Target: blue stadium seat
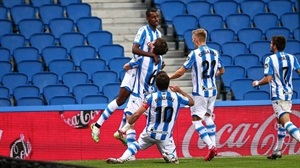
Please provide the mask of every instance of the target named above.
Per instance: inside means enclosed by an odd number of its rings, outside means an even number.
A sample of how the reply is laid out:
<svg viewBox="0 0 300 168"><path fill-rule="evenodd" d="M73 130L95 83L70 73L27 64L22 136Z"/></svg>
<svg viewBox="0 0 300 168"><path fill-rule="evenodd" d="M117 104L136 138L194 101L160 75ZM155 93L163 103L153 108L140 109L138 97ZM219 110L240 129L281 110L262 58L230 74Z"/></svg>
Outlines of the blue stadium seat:
<svg viewBox="0 0 300 168"><path fill-rule="evenodd" d="M189 52L190 51L194 49L195 49L195 47L192 40L192 31L194 30L188 30L184 32L185 49L185 51Z"/></svg>
<svg viewBox="0 0 300 168"><path fill-rule="evenodd" d="M109 61L108 65L109 69L118 73L118 75L124 70L123 67L124 65L130 61L130 58L128 57L124 57L122 58L114 58Z"/></svg>
<svg viewBox="0 0 300 168"><path fill-rule="evenodd" d="M294 10L297 12L299 12L300 5L298 0L294 0ZM300 99L300 95L299 93L299 97Z"/></svg>
<svg viewBox="0 0 300 168"><path fill-rule="evenodd" d="M244 42L247 46L248 49L250 45L250 44L255 41L259 41L263 40L263 33L260 29L256 28L244 28L240 30L239 30L237 34L238 40L239 41Z"/></svg>
<svg viewBox="0 0 300 168"><path fill-rule="evenodd" d="M79 84L85 84L89 82L88 79L88 74L84 72L80 71L70 71L72 72L67 72L63 74L62 79L62 83L67 86L68 86L71 92L72 92L73 87Z"/></svg>
<svg viewBox="0 0 300 168"><path fill-rule="evenodd" d="M103 92L102 87L103 89L103 86L109 83L112 83L119 82L118 75L115 71L111 71L107 70L108 71L98 71L92 74L92 82L98 86L100 91Z"/></svg>
<svg viewBox="0 0 300 168"><path fill-rule="evenodd" d="M52 19L59 18L64 18L64 8L61 6L57 4L46 4L48 5L43 5L39 7L39 16L43 22L46 28L49 29L49 23Z"/></svg>
<svg viewBox="0 0 300 168"><path fill-rule="evenodd" d="M233 30L229 29L215 29L210 32L210 39L212 42L216 42L221 45L225 43L226 42L231 42L235 41L235 32Z"/></svg>
<svg viewBox="0 0 300 168"><path fill-rule="evenodd" d="M208 47L209 47L216 50L221 54L222 52L222 48L220 44L218 43L209 41L209 42L206 43Z"/></svg>
<svg viewBox="0 0 300 168"><path fill-rule="evenodd" d="M75 24L78 21L76 20L82 17L91 17L91 6L87 3L72 3L66 6L66 13L67 17L73 20Z"/></svg>
<svg viewBox="0 0 300 168"><path fill-rule="evenodd" d="M83 1L81 0L59 0L59 4L63 6L65 6L69 5L73 3L80 3Z"/></svg>
<svg viewBox="0 0 300 168"><path fill-rule="evenodd" d="M108 65L109 61L114 58L120 58L124 57L124 50L123 46L122 46L118 44L112 44L108 45L102 45L98 50L98 54L101 59L105 60L107 65Z"/></svg>
<svg viewBox="0 0 300 168"><path fill-rule="evenodd" d="M36 12L34 7L30 5L16 5L11 8L11 16L13 21L17 26L21 20L26 19L32 19L36 18L35 15Z"/></svg>
<svg viewBox="0 0 300 168"><path fill-rule="evenodd" d="M101 31L102 29L102 22L101 18L93 16L89 17L82 17L78 19L77 18L77 22L76 24L78 32L82 33L86 37L88 33L95 31Z"/></svg>
<svg viewBox="0 0 300 168"><path fill-rule="evenodd" d="M109 102L110 102L116 98L119 94L120 86L121 83L117 82L118 83L110 83L103 86L102 90L104 95L108 98Z"/></svg>
<svg viewBox="0 0 300 168"><path fill-rule="evenodd" d="M206 14L208 15L203 15L198 18L198 22L200 27L206 29L204 30L208 31L208 33L215 29L220 29L224 28L224 24L222 16L215 14Z"/></svg>
<svg viewBox="0 0 300 168"><path fill-rule="evenodd" d="M69 54L71 50L71 48L72 48L76 46L81 46L85 45L85 39L84 35L78 32L66 32L68 33L63 33L59 38L60 45L66 48L68 52Z"/></svg>
<svg viewBox="0 0 300 168"><path fill-rule="evenodd" d="M226 54L232 56L234 60L235 55L242 54L247 53L247 47L245 43L241 42L227 42L222 45L222 50L223 54Z"/></svg>
<svg viewBox="0 0 300 168"><path fill-rule="evenodd" d="M292 100L296 99L300 99L300 96L298 96L298 92L294 91L293 90Z"/></svg>
<svg viewBox="0 0 300 168"><path fill-rule="evenodd" d="M293 86L293 90L297 92L298 96L299 99L300 97L300 78L293 78L292 81Z"/></svg>
<svg viewBox="0 0 300 168"><path fill-rule="evenodd" d="M44 70L44 68L43 63L42 63L38 60L23 60L25 61L21 61L17 63L17 68L19 73L20 72L26 74L28 77L28 82L31 83L32 81L32 76L37 73L39 72L43 72Z"/></svg>
<svg viewBox="0 0 300 168"><path fill-rule="evenodd" d="M274 27L267 29L265 33L266 39L266 40L271 41L272 36L277 35L281 35L285 36L285 37L288 41L291 37L290 30L288 28L284 27Z"/></svg>
<svg viewBox="0 0 300 168"><path fill-rule="evenodd" d="M23 85L16 87L13 91L13 95L15 100L17 100L24 97L39 97L41 96L39 88L37 86L29 85Z"/></svg>
<svg viewBox="0 0 300 168"><path fill-rule="evenodd" d="M30 0L31 5L37 8L43 6L43 5L54 4L54 1L52 0Z"/></svg>
<svg viewBox="0 0 300 168"><path fill-rule="evenodd" d="M39 72L41 73L37 73L33 75L32 80L33 85L39 87L41 94L43 94L43 90L45 86L58 84L59 82L57 74L56 74L52 72Z"/></svg>
<svg viewBox="0 0 300 168"><path fill-rule="evenodd" d="M223 66L229 66L233 65L233 60L231 56L229 55L222 54L221 53L220 58L222 62Z"/></svg>
<svg viewBox="0 0 300 168"><path fill-rule="evenodd" d="M49 104L51 99L56 96L66 96L70 95L70 91L68 87L66 85L60 84L52 85L54 84L50 84L46 86L45 86L43 90L43 94L46 102Z"/></svg>
<svg viewBox="0 0 300 168"><path fill-rule="evenodd" d="M294 28L293 35L295 40L299 40L300 42L300 27L299 27L295 29Z"/></svg>
<svg viewBox="0 0 300 168"><path fill-rule="evenodd" d="M104 31L93 31L87 34L86 41L87 39L87 44L93 46L96 50L97 53L99 48L100 47L104 45L108 45L113 44L113 36L111 32L103 30Z"/></svg>
<svg viewBox="0 0 300 168"><path fill-rule="evenodd" d="M73 61L69 59L54 59L56 60L52 60L49 64L49 71L56 73L58 76L59 81L62 81L62 75L67 72L74 71L75 71L75 66Z"/></svg>
<svg viewBox="0 0 300 168"><path fill-rule="evenodd" d="M108 100L108 98L106 96L102 95L88 95L84 97L83 96L81 104L105 104L109 103Z"/></svg>
<svg viewBox="0 0 300 168"><path fill-rule="evenodd" d="M75 97L78 103L79 102L83 102L81 101L83 97L85 97L89 95L95 95L100 94L99 87L97 85L93 84L89 83L91 84L80 84L73 87L73 94Z"/></svg>
<svg viewBox="0 0 300 168"><path fill-rule="evenodd" d="M233 65L231 66L226 66L224 67L226 71L227 72L223 74L222 77L221 77L225 88L227 92L230 91L230 84L233 80L237 79L241 79L245 78L245 73L246 71L244 67L240 66ZM233 74L235 75L232 75Z"/></svg>
<svg viewBox="0 0 300 168"><path fill-rule="evenodd" d="M3 19L1 19L0 22L0 28L1 26L0 33L0 37L6 34L11 34L13 29L12 24L9 20Z"/></svg>
<svg viewBox="0 0 300 168"><path fill-rule="evenodd" d="M253 21L254 27L261 29L264 34L266 30L272 27L277 27L279 24L278 18L276 14L272 13L260 13L254 16Z"/></svg>
<svg viewBox="0 0 300 168"><path fill-rule="evenodd" d="M288 0L274 0L276 1L272 0L274 1L270 1L267 3L267 7L270 13L272 13L276 14L278 18L280 18L282 14L289 12L293 12L292 6L292 2Z"/></svg>
<svg viewBox="0 0 300 168"><path fill-rule="evenodd" d="M0 107L11 106L12 105L10 99L6 98L0 98Z"/></svg>
<svg viewBox="0 0 300 168"><path fill-rule="evenodd" d="M29 39L30 46L34 47L38 49L40 54L42 54L43 49L49 46L55 46L55 39L54 35L53 35L50 33L37 33L32 35L31 35Z"/></svg>
<svg viewBox="0 0 300 168"><path fill-rule="evenodd" d="M253 18L256 14L261 13L267 12L266 11L265 3L261 0L246 0L240 3L241 13L246 14L250 16L251 20L253 20Z"/></svg>
<svg viewBox="0 0 300 168"><path fill-rule="evenodd" d="M266 91L262 90L251 90L253 91L249 91L245 93L244 92L243 99L244 100L270 100L270 93Z"/></svg>
<svg viewBox="0 0 300 168"><path fill-rule="evenodd" d="M92 58L88 59L85 59L80 62L80 65L81 71L86 72L88 75L88 79L91 80L92 80L92 74L98 71L102 71L107 70L107 66L105 61L101 59L97 58Z"/></svg>
<svg viewBox="0 0 300 168"><path fill-rule="evenodd" d="M232 14L237 14L238 12L238 6L239 6L237 2L233 1L220 0L214 3L213 4L213 9L215 14L217 14L221 15L224 21L226 20L226 17Z"/></svg>
<svg viewBox="0 0 300 168"><path fill-rule="evenodd" d="M19 31L23 36L24 34L25 39L29 41L30 36L36 33L43 33L44 31L44 27L43 22L39 19L23 19L21 20L20 21L18 27Z"/></svg>
<svg viewBox="0 0 300 168"><path fill-rule="evenodd" d="M76 100L73 96L69 95L65 95L67 96L55 96L52 98L50 100L48 105L69 105L78 104Z"/></svg>
<svg viewBox="0 0 300 168"><path fill-rule="evenodd" d="M238 31L244 28L250 28L251 26L251 20L249 15L245 14L231 14L226 17L226 22L225 20L227 27L228 28L232 29L237 35Z"/></svg>
<svg viewBox="0 0 300 168"><path fill-rule="evenodd" d="M0 19L3 20L1 19L5 20L8 20L8 9L4 6L0 6Z"/></svg>
<svg viewBox="0 0 300 168"><path fill-rule="evenodd" d="M0 65L1 69L0 74L0 80L2 76L8 73L12 72L12 64L8 61L0 61Z"/></svg>
<svg viewBox="0 0 300 168"><path fill-rule="evenodd" d="M251 43L249 47L249 49L250 53L254 54L260 57L261 58L265 55L270 53L270 42L268 41L255 41Z"/></svg>
<svg viewBox="0 0 300 168"><path fill-rule="evenodd" d="M50 47L45 47L42 51L42 58L44 62L47 69L49 68L49 63L54 60L57 59L68 59L68 56L67 49L63 47L59 46L48 46Z"/></svg>
<svg viewBox="0 0 300 168"><path fill-rule="evenodd" d="M72 48L71 48L70 52L71 58L73 61L75 65L76 69L80 69L80 62L85 59L94 58L96 58L96 51L94 47L90 46L85 46L81 45L83 46L76 46Z"/></svg>
<svg viewBox="0 0 300 168"><path fill-rule="evenodd" d="M10 95L13 95L13 91L17 86L26 85L28 84L28 79L27 75L23 74L24 73L14 72L10 72L12 73L7 73L2 76L2 81L1 81L3 86L7 87L9 89Z"/></svg>
<svg viewBox="0 0 300 168"><path fill-rule="evenodd" d="M0 42L2 47L9 49L11 55L12 53L13 55L13 52L16 48L25 46L25 38L24 36L20 34L15 34L16 33L12 34L7 34L0 37Z"/></svg>
<svg viewBox="0 0 300 168"><path fill-rule="evenodd" d="M253 54L240 54L236 56L235 56L233 61L234 65L239 65L244 67L247 72L247 70L248 68L254 66L260 65L260 59L257 55Z"/></svg>
<svg viewBox="0 0 300 168"><path fill-rule="evenodd" d="M183 38L185 30L193 29L197 29L198 25L198 18L192 15L186 14L184 15L178 15L173 18L172 23L174 29L176 34L175 36L176 40L181 41L183 41L184 37ZM184 23L186 24L181 24Z"/></svg>
<svg viewBox="0 0 300 168"><path fill-rule="evenodd" d="M50 32L54 35L57 40L58 40L60 36L64 33L70 32L74 32L75 25L73 21L71 19L67 18L55 18L51 20L50 19L49 26Z"/></svg>
<svg viewBox="0 0 300 168"><path fill-rule="evenodd" d="M44 100L40 97L23 97L21 98L16 100L16 106L44 106Z"/></svg>
<svg viewBox="0 0 300 168"><path fill-rule="evenodd" d="M190 2L186 4L187 15L188 14L193 15L198 18L203 15L206 14L212 14L211 11L211 4L209 2L205 1L190 1Z"/></svg>
<svg viewBox="0 0 300 168"><path fill-rule="evenodd" d="M6 61L10 62L11 61L11 57L10 52L7 48L0 47L0 61Z"/></svg>
<svg viewBox="0 0 300 168"><path fill-rule="evenodd" d="M2 4L7 8L11 8L16 5L21 5L25 4L25 0L2 0Z"/></svg>
<svg viewBox="0 0 300 168"><path fill-rule="evenodd" d="M0 98L8 98L9 100L10 97L10 93L8 88L3 86L0 86Z"/></svg>
<svg viewBox="0 0 300 168"><path fill-rule="evenodd" d="M300 52L300 41L298 40L287 40L286 46L284 50L285 52L293 54L298 53Z"/></svg>
<svg viewBox="0 0 300 168"><path fill-rule="evenodd" d="M286 13L282 14L280 18L282 25L283 26L289 29L292 34L296 28L299 27L300 24L299 19L300 21L299 13L295 12L288 12L290 13Z"/></svg>
<svg viewBox="0 0 300 168"><path fill-rule="evenodd" d="M255 89L252 85L253 80L251 79L236 79L234 80L230 83L230 87L233 93L234 97L233 101L234 100L244 100L244 94L250 91L256 90Z"/></svg>
<svg viewBox="0 0 300 168"><path fill-rule="evenodd" d="M263 78L264 76L264 66L262 65L259 65L250 67L246 70L246 74L247 78L255 80L259 80Z"/></svg>
<svg viewBox="0 0 300 168"><path fill-rule="evenodd" d="M15 49L13 53L14 62L17 64L22 61L29 60L39 60L39 53L38 49L37 49L33 47L19 47Z"/></svg>

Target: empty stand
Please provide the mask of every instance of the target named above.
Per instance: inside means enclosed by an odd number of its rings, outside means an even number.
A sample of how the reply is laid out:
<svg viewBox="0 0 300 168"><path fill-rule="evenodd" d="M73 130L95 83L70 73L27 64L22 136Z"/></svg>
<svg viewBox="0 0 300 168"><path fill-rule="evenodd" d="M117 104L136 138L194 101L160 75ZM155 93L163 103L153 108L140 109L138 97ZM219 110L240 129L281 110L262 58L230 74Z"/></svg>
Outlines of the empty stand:
<svg viewBox="0 0 300 168"><path fill-rule="evenodd" d="M102 71L107 70L107 66L105 61L101 59L97 58L92 58L88 59L85 59L80 62L80 67L82 71L87 73L88 75L89 80L93 79L92 78L92 74L98 71Z"/></svg>
<svg viewBox="0 0 300 168"><path fill-rule="evenodd" d="M95 17L96 16L93 16L89 17L82 17L78 19L77 18L77 22L76 24L78 32L82 33L83 34L85 35L83 36L87 36L88 33L95 31L101 31L102 29L102 22L101 18Z"/></svg>
<svg viewBox="0 0 300 168"><path fill-rule="evenodd" d="M186 15L178 15L173 18L172 23L174 29L176 34L176 40L183 41L184 37L183 37L186 30L192 29L196 29L198 26L198 18L192 15L190 15L184 14ZM186 24L181 24L184 23Z"/></svg>
<svg viewBox="0 0 300 168"><path fill-rule="evenodd" d="M220 55L220 58L222 62L223 66L228 66L233 65L233 60L231 56L229 55L224 54Z"/></svg>
<svg viewBox="0 0 300 168"><path fill-rule="evenodd" d="M43 90L43 94L46 102L49 104L51 99L56 96L68 96L70 95L70 91L68 87L64 85L60 84L53 85L49 84L50 85L45 86Z"/></svg>
<svg viewBox="0 0 300 168"><path fill-rule="evenodd" d="M13 54L13 53L16 48L25 46L25 37L23 35L19 34L6 34L0 37L0 42L2 47L9 49L10 53Z"/></svg>
<svg viewBox="0 0 300 168"><path fill-rule="evenodd" d="M296 40L300 40L300 27L297 28L293 30L295 31L292 31L295 33L293 33L295 41Z"/></svg>
<svg viewBox="0 0 300 168"><path fill-rule="evenodd" d="M277 35L283 35L287 40L290 39L291 35L290 34L290 30L284 27L273 27L268 29L267 29L265 33L266 39L266 40L271 41L272 36Z"/></svg>
<svg viewBox="0 0 300 168"><path fill-rule="evenodd" d="M73 87L73 93L77 101L78 102L82 102L82 98L87 96L90 95L96 95L100 93L99 91L99 87L97 85L93 84L80 84Z"/></svg>
<svg viewBox="0 0 300 168"><path fill-rule="evenodd" d="M57 40L58 40L60 36L64 33L70 32L74 32L75 25L73 21L71 19L67 18L55 18L51 20L50 19L49 26L50 32L54 35Z"/></svg>
<svg viewBox="0 0 300 168"><path fill-rule="evenodd" d="M0 47L0 61L5 61L10 62L11 58L10 51L6 48Z"/></svg>
<svg viewBox="0 0 300 168"><path fill-rule="evenodd" d="M67 17L71 19L76 23L78 18L85 17L91 17L91 6L87 3L72 3L66 6L66 13Z"/></svg>
<svg viewBox="0 0 300 168"><path fill-rule="evenodd" d="M233 80L230 84L230 87L234 95L234 100L243 100L244 98L244 94L255 89L256 88L253 88L252 84L253 80L251 79L237 79Z"/></svg>
<svg viewBox="0 0 300 168"><path fill-rule="evenodd" d="M52 60L49 64L49 71L56 73L58 76L59 81L63 80L62 79L62 75L67 72L74 71L75 71L75 66L73 62L74 61L72 61L68 59L54 59L56 60Z"/></svg>
<svg viewBox="0 0 300 168"><path fill-rule="evenodd" d="M44 100L40 97L23 97L21 98L16 100L16 106L43 106L44 104Z"/></svg>
<svg viewBox="0 0 300 168"><path fill-rule="evenodd" d="M113 44L113 40L112 33L108 31L102 30L104 31L93 31L87 34L86 40L87 40L88 45L89 45L93 46L96 50L98 52L99 47L103 46L104 45L108 45Z"/></svg>
<svg viewBox="0 0 300 168"><path fill-rule="evenodd" d="M26 74L28 78L28 82L31 83L32 81L32 76L37 73L39 72L43 72L44 71L44 67L42 63L40 61L36 60L23 60L25 61L21 61L17 63L17 68L19 73L20 72Z"/></svg>
<svg viewBox="0 0 300 168"><path fill-rule="evenodd" d="M253 54L240 54L236 56L235 56L233 61L234 63L234 65L238 65L242 66L247 70L249 67L256 66L260 65L260 59L257 55Z"/></svg>
<svg viewBox="0 0 300 168"><path fill-rule="evenodd" d="M194 30L188 30L184 32L184 38L183 36L185 43L185 51L188 52L194 49L195 49L195 47L192 40L192 31Z"/></svg>
<svg viewBox="0 0 300 168"><path fill-rule="evenodd" d="M300 44L300 41L298 40L287 40L286 46L284 50L286 52L291 54L298 53L300 52L300 46L299 48Z"/></svg>
<svg viewBox="0 0 300 168"><path fill-rule="evenodd" d="M76 46L72 48L71 47L70 53L72 61L73 60L74 64L78 70L79 68L80 70L80 62L85 59L94 58L96 58L96 51L94 47L90 46Z"/></svg>
<svg viewBox="0 0 300 168"><path fill-rule="evenodd" d="M23 19L19 22L18 29L19 27L19 31L23 36L24 34L25 39L29 40L30 36L36 33L40 33L44 32L44 27L43 22L39 19Z"/></svg>
<svg viewBox="0 0 300 168"><path fill-rule="evenodd" d="M259 0L246 0L240 3L241 13L249 15L251 19L252 20L255 15L259 13L263 13L267 11L266 10L265 3L263 1Z"/></svg>
<svg viewBox="0 0 300 168"><path fill-rule="evenodd" d="M255 80L259 80L263 78L264 76L264 66L260 65L256 65L258 66L253 66L248 68L246 72L246 74L247 78Z"/></svg>
<svg viewBox="0 0 300 168"><path fill-rule="evenodd" d="M210 32L215 29L219 29L224 28L224 24L222 16L215 14L206 14L208 15L203 15L199 17L198 22L200 27L203 28L209 32Z"/></svg>
<svg viewBox="0 0 300 168"><path fill-rule="evenodd" d="M50 46L55 46L55 39L54 35L53 35L50 33L37 33L32 35L31 35L29 39L30 46L34 47L38 49L40 54L42 54L43 49Z"/></svg>
<svg viewBox="0 0 300 168"><path fill-rule="evenodd" d="M102 95L88 95L84 97L83 96L81 104L101 104L101 103L105 104L109 103L108 100L108 98L106 96Z"/></svg>
<svg viewBox="0 0 300 168"><path fill-rule="evenodd" d="M47 28L49 28L49 23L52 19L59 18L64 18L64 8L61 6L57 4L49 4L47 5L43 5L39 7L39 16Z"/></svg>
<svg viewBox="0 0 300 168"><path fill-rule="evenodd" d="M109 61L108 65L109 69L118 73L118 76L123 70L124 72L123 66L130 61L130 58L126 57L122 57L124 58L114 58Z"/></svg>
<svg viewBox="0 0 300 168"><path fill-rule="evenodd" d="M232 56L234 60L235 55L242 54L247 53L247 47L245 43L241 42L227 42L223 44L222 47L223 54L226 54Z"/></svg>
<svg viewBox="0 0 300 168"><path fill-rule="evenodd" d="M278 16L273 13L260 13L256 15L255 15L253 19L254 28L255 27L261 29L263 32L264 34L266 30L272 27L277 27L279 25L278 20Z"/></svg>
<svg viewBox="0 0 300 168"><path fill-rule="evenodd" d="M42 58L46 66L46 68L49 68L49 63L54 60L59 59L68 59L68 56L67 49L63 47L59 46L48 46L50 47L45 47L42 51Z"/></svg>
<svg viewBox="0 0 300 168"><path fill-rule="evenodd" d="M67 86L68 86L71 92L72 92L74 86L78 85L79 84L84 84L88 83L88 77L87 73L80 71L70 71L72 72L67 72L62 75L62 83Z"/></svg>
<svg viewBox="0 0 300 168"><path fill-rule="evenodd" d="M0 80L2 76L8 73L12 72L13 68L12 69L12 64L10 62L6 61L0 61L0 65L1 69L0 74Z"/></svg>
<svg viewBox="0 0 300 168"><path fill-rule="evenodd" d="M84 35L78 32L66 32L68 33L63 33L59 38L60 45L66 48L68 52L69 54L71 50L71 48L72 48L76 46L81 46L85 45L85 39Z"/></svg>
<svg viewBox="0 0 300 168"><path fill-rule="evenodd" d="M117 82L118 83L111 83L104 85L102 90L104 95L108 98L109 102L110 102L116 98L119 94L120 86L121 83Z"/></svg>
<svg viewBox="0 0 300 168"><path fill-rule="evenodd" d="M7 73L2 76L2 82L3 86L7 87L9 89L10 95L13 95L13 91L17 86L26 85L28 84L28 79L27 75L23 74L24 73L14 72L10 72L12 73Z"/></svg>
<svg viewBox="0 0 300 168"><path fill-rule="evenodd" d="M244 28L250 28L251 26L251 20L249 16L250 15L244 14L232 14L227 16L225 21L227 26L227 28L228 28L232 29L237 35L238 31Z"/></svg>
<svg viewBox="0 0 300 168"><path fill-rule="evenodd" d="M71 95L67 95L65 96L55 96L52 98L50 100L48 105L68 105L77 104L77 103L76 99L72 96Z"/></svg>
<svg viewBox="0 0 300 168"><path fill-rule="evenodd" d="M231 90L230 89L230 84L233 80L237 79L241 79L245 78L245 73L246 71L244 67L240 66L233 65L231 66L225 66L226 71L227 72L223 74L221 78L222 78L223 83L226 90L227 91Z"/></svg>
<svg viewBox="0 0 300 168"><path fill-rule="evenodd" d="M34 7L30 5L16 5L11 8L11 14L13 21L17 26L21 20L26 19L32 19L36 18L35 16L35 12L36 12Z"/></svg>
<svg viewBox="0 0 300 168"><path fill-rule="evenodd" d="M208 47L209 47L216 50L220 53L222 53L222 48L220 44L216 42L210 42L212 41L206 43Z"/></svg>
<svg viewBox="0 0 300 168"><path fill-rule="evenodd" d="M267 3L267 7L270 13L272 13L276 14L278 18L280 18L282 14L289 12L292 12L293 11L292 6L292 2L288 0L278 0L274 1L270 1Z"/></svg>
<svg viewBox="0 0 300 168"><path fill-rule="evenodd" d="M262 90L251 90L253 91L249 91L245 93L244 92L243 99L244 100L270 100L270 93L266 91Z"/></svg>
<svg viewBox="0 0 300 168"><path fill-rule="evenodd" d="M69 5L73 3L80 3L83 1L81 0L60 0L58 1L60 5L65 6Z"/></svg>
<svg viewBox="0 0 300 168"><path fill-rule="evenodd" d="M29 60L39 60L39 53L38 49L37 49L33 47L19 47L15 49L13 53L14 62L17 64L22 61Z"/></svg>
<svg viewBox="0 0 300 168"><path fill-rule="evenodd" d="M227 16L233 14L237 14L239 12L238 9L238 3L234 1L230 1L220 0L214 3L213 4L213 9L215 13L222 16L224 21L225 21Z"/></svg>
<svg viewBox="0 0 300 168"><path fill-rule="evenodd" d="M13 91L14 98L15 100L19 100L20 98L27 97L39 97L41 96L39 88L37 86L29 85L24 85L16 87Z"/></svg>
<svg viewBox="0 0 300 168"><path fill-rule="evenodd" d="M11 8L16 5L21 5L25 4L25 0L2 0L2 4L7 8Z"/></svg>
<svg viewBox="0 0 300 168"><path fill-rule="evenodd" d="M30 0L30 2L32 5L33 6L37 8L44 5L52 4L55 2L52 0Z"/></svg>
<svg viewBox="0 0 300 168"><path fill-rule="evenodd" d="M106 62L108 66L109 61L114 58L120 58L124 57L124 50L123 46L122 46L118 44L112 44L108 45L103 45L98 49L98 53L100 58L106 61Z"/></svg>
<svg viewBox="0 0 300 168"><path fill-rule="evenodd" d="M11 34L13 29L12 24L9 20L3 19L1 19L0 22L0 28L1 26L0 33L0 37L6 34Z"/></svg>
<svg viewBox="0 0 300 168"><path fill-rule="evenodd" d="M188 14L193 15L198 18L203 15L206 14L211 14L211 4L209 2L203 1L191 1L186 4L186 9Z"/></svg>
<svg viewBox="0 0 300 168"><path fill-rule="evenodd" d="M0 98L0 107L11 106L11 103L10 99L6 98Z"/></svg>
<svg viewBox="0 0 300 168"><path fill-rule="evenodd" d="M235 32L233 30L229 29L215 29L210 32L210 39L212 42L216 42L220 44L221 45L226 42L231 42L235 41Z"/></svg>
<svg viewBox="0 0 300 168"><path fill-rule="evenodd" d="M247 46L248 49L250 45L250 44L255 41L259 41L263 40L263 34L262 30L261 30L257 28L244 28L240 30L239 30L237 34L238 40L245 43Z"/></svg>
<svg viewBox="0 0 300 168"><path fill-rule="evenodd" d="M59 81L58 78L57 74L56 74L52 72L39 72L41 73L37 73L33 75L32 80L33 85L39 87L41 93L43 93L43 90L45 86L58 84Z"/></svg>
<svg viewBox="0 0 300 168"><path fill-rule="evenodd" d="M0 86L0 98L8 98L9 99L10 98L10 94L9 89L3 86Z"/></svg>
<svg viewBox="0 0 300 168"><path fill-rule="evenodd" d="M293 86L293 90L297 92L298 96L299 99L300 97L299 98L300 94L300 78L293 78L292 82Z"/></svg>
<svg viewBox="0 0 300 168"><path fill-rule="evenodd" d="M4 6L0 6L0 19L7 20L8 18L8 11L6 7Z"/></svg>
<svg viewBox="0 0 300 168"><path fill-rule="evenodd" d="M261 58L265 55L270 53L270 41L255 41L251 43L249 47L250 53L257 55Z"/></svg>
<svg viewBox="0 0 300 168"><path fill-rule="evenodd" d="M103 89L103 86L109 83L112 83L119 82L118 75L115 71L98 71L92 74L92 82L98 86L101 92L102 91L103 93L102 87Z"/></svg>
<svg viewBox="0 0 300 168"><path fill-rule="evenodd" d="M282 25L283 26L289 29L292 34L296 28L299 27L300 24L299 19L300 21L299 12L290 12L288 13L286 13L282 14L280 18Z"/></svg>

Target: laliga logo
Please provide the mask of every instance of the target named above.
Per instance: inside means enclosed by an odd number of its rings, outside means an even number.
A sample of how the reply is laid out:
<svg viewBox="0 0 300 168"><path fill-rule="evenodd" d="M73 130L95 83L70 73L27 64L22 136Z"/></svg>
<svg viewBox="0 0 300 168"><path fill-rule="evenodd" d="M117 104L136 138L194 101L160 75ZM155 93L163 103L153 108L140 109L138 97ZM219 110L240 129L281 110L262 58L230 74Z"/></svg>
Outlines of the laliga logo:
<svg viewBox="0 0 300 168"><path fill-rule="evenodd" d="M218 153L221 155L226 156L238 156L250 154L251 155L266 155L272 151L277 139L277 135L276 131L278 126L274 120L275 116L273 114L262 123L240 123L235 128L232 123L230 123L224 125L217 131L216 136L216 140L217 148L225 148L229 150ZM192 141L192 137L194 133L198 134L195 130L193 123L187 131L183 139L182 146L183 157L192 157L192 156L189 150L190 142ZM297 141L290 136L287 131L285 140L285 144L283 147L282 151L288 150L288 154L300 153L300 147L296 148L297 146ZM198 137L197 145L199 149L207 148L206 146L199 136ZM291 115L295 115L296 117L300 118L300 111L292 111ZM272 126L273 124L272 134L267 134L268 126ZM224 138L229 137L226 139Z"/></svg>
<svg viewBox="0 0 300 168"><path fill-rule="evenodd" d="M60 115L63 120L66 124L75 128L82 128L87 127L89 122L95 118L95 116L99 115L102 112L98 110L84 110L86 111L81 111L75 115L74 116L74 112L62 112Z"/></svg>
<svg viewBox="0 0 300 168"><path fill-rule="evenodd" d="M24 135L22 134L20 134L20 139L15 140L11 145L10 153L10 157L18 159L24 159L29 156L32 150L31 144L30 144L29 140L26 140Z"/></svg>

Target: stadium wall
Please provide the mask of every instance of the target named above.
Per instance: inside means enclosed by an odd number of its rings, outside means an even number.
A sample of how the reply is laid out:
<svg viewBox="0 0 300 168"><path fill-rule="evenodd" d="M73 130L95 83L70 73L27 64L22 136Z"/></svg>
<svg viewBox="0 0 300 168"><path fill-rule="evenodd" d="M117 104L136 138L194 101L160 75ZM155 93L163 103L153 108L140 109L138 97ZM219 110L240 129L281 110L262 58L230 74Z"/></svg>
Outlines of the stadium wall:
<svg viewBox="0 0 300 168"><path fill-rule="evenodd" d="M83 160L106 159L109 157L120 157L126 148L121 142L114 139L112 134L118 129L122 116L122 109L117 110L104 124L101 129L100 142L96 143L92 140L89 125L97 120L105 107L105 103L100 105L79 105L45 106L1 107L0 112L0 155L18 159L51 161L64 160ZM227 156L235 156L264 155L269 154L276 143L276 132L277 126L270 101L217 101L215 109L215 120L217 127L217 145L220 155ZM204 157L207 152L207 148L194 130L191 120L189 108L181 107L176 125L174 129L174 139L176 144L179 157ZM284 154L300 154L300 144L288 135L283 149ZM155 146L153 146L145 151L141 151L137 154L136 158L159 158L161 157ZM293 100L293 106L292 121L298 126L300 126L300 100ZM141 117L136 124L137 134L141 132L145 124L145 117Z"/></svg>

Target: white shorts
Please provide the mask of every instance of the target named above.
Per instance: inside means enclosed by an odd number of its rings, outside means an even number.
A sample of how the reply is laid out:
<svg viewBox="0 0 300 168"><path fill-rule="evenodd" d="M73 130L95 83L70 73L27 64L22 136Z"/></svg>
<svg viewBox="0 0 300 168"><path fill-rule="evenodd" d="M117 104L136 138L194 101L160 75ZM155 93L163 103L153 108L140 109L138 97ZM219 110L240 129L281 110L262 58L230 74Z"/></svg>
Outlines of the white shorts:
<svg viewBox="0 0 300 168"><path fill-rule="evenodd" d="M131 91L132 91L135 79L136 73L136 69L134 68L135 69L131 69L126 71L120 87L124 87L126 90Z"/></svg>
<svg viewBox="0 0 300 168"><path fill-rule="evenodd" d="M272 104L274 111L274 112L278 120L280 118L282 114L286 112L291 113L292 103L292 101L278 100L274 100L273 102L272 100Z"/></svg>
<svg viewBox="0 0 300 168"><path fill-rule="evenodd" d="M135 112L141 107L143 102L142 98L134 96L131 94L128 101L126 108L124 110L125 115L131 115Z"/></svg>
<svg viewBox="0 0 300 168"><path fill-rule="evenodd" d="M193 96L194 102L194 106L193 106L190 108L191 112L191 116L197 116L203 119L206 113L210 114L211 115L213 114L215 102L216 100L216 96L209 97L197 96Z"/></svg>

